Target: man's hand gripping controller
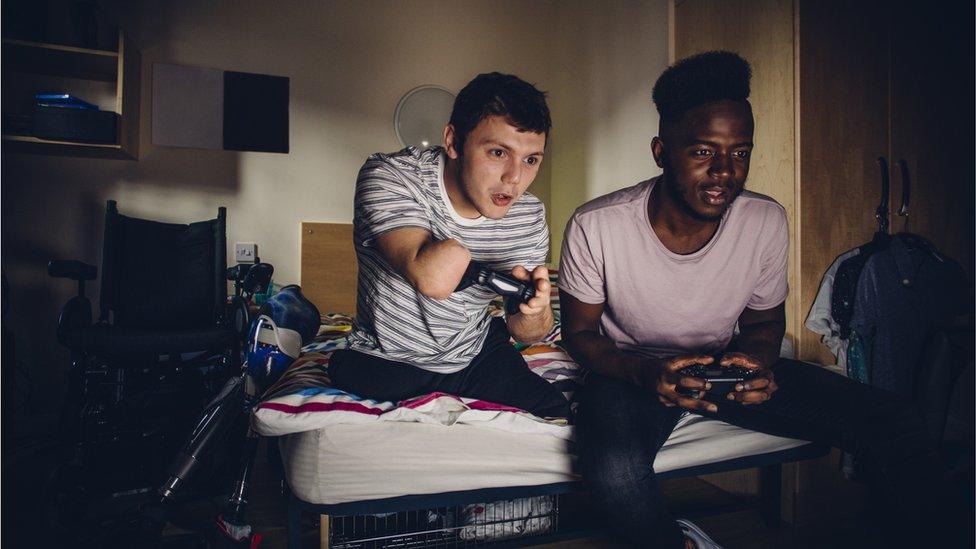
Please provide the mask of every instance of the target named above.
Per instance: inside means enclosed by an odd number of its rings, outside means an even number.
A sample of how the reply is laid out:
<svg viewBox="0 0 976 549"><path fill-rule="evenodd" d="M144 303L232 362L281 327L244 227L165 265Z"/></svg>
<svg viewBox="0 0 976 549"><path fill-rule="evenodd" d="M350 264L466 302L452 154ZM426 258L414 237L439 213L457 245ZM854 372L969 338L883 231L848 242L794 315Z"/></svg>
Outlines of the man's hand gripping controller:
<svg viewBox="0 0 976 549"><path fill-rule="evenodd" d="M705 391L709 394L722 397L735 390L735 385L752 378L759 373L755 370L733 365L725 367L720 365L721 355L717 355L711 364L695 364L678 370L679 374L706 380L711 384L711 388ZM677 387L676 392L687 395L693 395L697 391L683 387Z"/></svg>
<svg viewBox="0 0 976 549"><path fill-rule="evenodd" d="M505 298L505 307L507 315L513 315L519 312L519 304L527 302L536 295L534 281L523 281L516 278L511 275L496 271L479 262L471 260L458 286L454 291L459 291L475 284L488 288Z"/></svg>

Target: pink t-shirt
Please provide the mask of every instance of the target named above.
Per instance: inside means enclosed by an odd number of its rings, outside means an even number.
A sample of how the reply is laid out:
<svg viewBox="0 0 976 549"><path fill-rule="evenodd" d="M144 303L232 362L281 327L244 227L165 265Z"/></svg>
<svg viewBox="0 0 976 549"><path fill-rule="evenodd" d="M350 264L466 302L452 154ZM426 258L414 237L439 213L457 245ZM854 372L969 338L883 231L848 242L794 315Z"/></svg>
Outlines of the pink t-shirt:
<svg viewBox="0 0 976 549"><path fill-rule="evenodd" d="M600 330L622 349L656 357L665 357L694 352L713 353L726 347L733 335L737 320L744 309L766 310L783 303L788 295L787 269L789 238L786 214L783 207L767 196L745 191L731 204L712 239L701 249L689 255L675 254L665 247L652 228L647 214L650 192L658 177L595 199L578 208L569 221L564 236L559 269L559 289L586 303L605 303Z"/></svg>

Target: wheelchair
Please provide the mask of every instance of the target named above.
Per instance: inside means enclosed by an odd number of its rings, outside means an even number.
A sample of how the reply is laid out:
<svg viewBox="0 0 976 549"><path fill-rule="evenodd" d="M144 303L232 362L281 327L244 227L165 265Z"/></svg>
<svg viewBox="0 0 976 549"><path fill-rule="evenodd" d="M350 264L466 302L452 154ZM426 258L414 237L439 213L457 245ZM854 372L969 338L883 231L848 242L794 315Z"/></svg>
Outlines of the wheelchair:
<svg viewBox="0 0 976 549"><path fill-rule="evenodd" d="M63 306L57 326L58 341L70 350L68 395L59 422L64 455L61 465L49 481L58 516L69 517L62 527L71 528L70 518L83 516L79 508L95 499L105 500L154 495L167 467L206 403L242 368L242 347L249 323L249 297L267 288L273 268L268 264L240 265L228 270L226 262L226 208L220 207L215 219L186 224L165 223L121 215L116 201L107 201L97 322L93 322L92 307L84 286L99 275L96 266L73 260L54 260L48 264L49 276L77 281L79 293ZM227 470L233 473L236 468L223 466L241 450L230 443L222 456L214 454L207 465L212 488L227 482ZM234 428L243 435L248 427L244 419ZM228 297L227 280L234 280L235 294Z"/></svg>

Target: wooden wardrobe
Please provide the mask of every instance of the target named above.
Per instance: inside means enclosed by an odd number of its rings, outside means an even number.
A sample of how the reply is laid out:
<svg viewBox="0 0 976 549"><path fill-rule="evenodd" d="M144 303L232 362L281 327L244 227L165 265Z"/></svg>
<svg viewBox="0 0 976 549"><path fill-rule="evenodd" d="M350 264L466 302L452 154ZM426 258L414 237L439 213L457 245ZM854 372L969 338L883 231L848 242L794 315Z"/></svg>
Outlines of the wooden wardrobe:
<svg viewBox="0 0 976 549"><path fill-rule="evenodd" d="M677 59L702 51L725 49L739 52L753 64L752 100L756 118L756 150L747 187L771 195L787 208L791 224L791 295L788 331L801 358L829 363L832 359L815 335L801 327L824 273L836 256L870 239L879 226L874 214L881 200L881 156L889 166L890 180L888 222L891 233L907 230L928 237L940 251L961 263L972 280L974 272L974 53L973 2L954 0L940 3L857 0L676 0L674 7L673 57ZM901 214L906 176L912 182L906 216Z"/></svg>
<svg viewBox="0 0 976 549"><path fill-rule="evenodd" d="M791 226L790 297L787 304L788 334L799 358L831 365L835 361L816 335L802 327L826 270L838 255L870 240L879 226L876 211L882 198L882 167L879 157L889 166L888 212L885 217L892 233L907 230L929 238L939 251L961 263L972 281L974 273L974 151L974 52L973 1L951 0L941 3L868 0L676 0L673 6L672 59L719 48L737 51L753 64L752 101L756 119L756 148L747 187L772 196L787 208ZM836 460L827 458L817 465L802 464L785 479L785 519L803 522L804 509L822 516L826 507L844 508L844 498L858 499L858 489L837 480ZM910 180L910 194L902 194Z"/></svg>
<svg viewBox="0 0 976 549"><path fill-rule="evenodd" d="M889 166L890 182L888 222L890 232L910 231L927 237L943 253L961 263L972 281L974 256L974 78L973 2L851 2L810 0L798 3L799 75L799 232L801 301L808 309L816 295L820 276L837 255L869 239L878 224L874 213L881 199L882 163ZM800 357L827 360L816 337L800 337Z"/></svg>

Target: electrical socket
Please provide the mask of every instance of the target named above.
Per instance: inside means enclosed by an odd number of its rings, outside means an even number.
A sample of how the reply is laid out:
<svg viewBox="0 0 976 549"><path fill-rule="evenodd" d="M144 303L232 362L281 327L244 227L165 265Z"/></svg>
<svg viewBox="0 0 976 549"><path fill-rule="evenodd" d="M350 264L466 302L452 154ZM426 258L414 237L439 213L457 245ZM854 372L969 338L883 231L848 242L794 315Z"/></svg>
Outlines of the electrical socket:
<svg viewBox="0 0 976 549"><path fill-rule="evenodd" d="M257 243L242 242L242 243L235 243L235 261L238 263L255 263L257 260Z"/></svg>

